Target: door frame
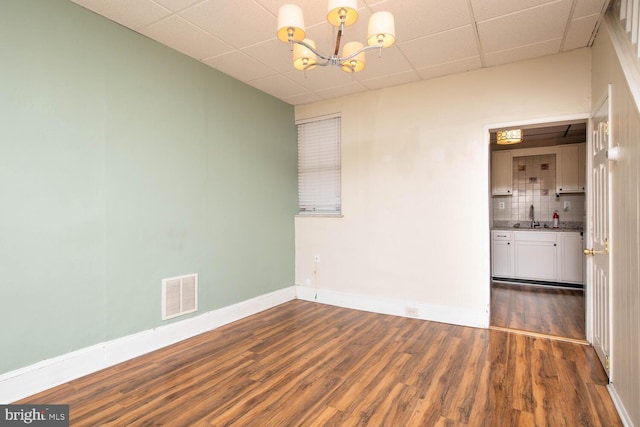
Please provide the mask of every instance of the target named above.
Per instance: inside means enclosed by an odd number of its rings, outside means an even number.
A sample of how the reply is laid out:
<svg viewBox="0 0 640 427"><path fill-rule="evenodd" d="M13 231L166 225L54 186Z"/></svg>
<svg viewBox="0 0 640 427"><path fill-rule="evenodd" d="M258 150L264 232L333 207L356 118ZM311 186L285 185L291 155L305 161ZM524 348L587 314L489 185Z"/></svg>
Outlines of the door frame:
<svg viewBox="0 0 640 427"><path fill-rule="evenodd" d="M491 168L491 160L490 131L499 128L508 128L521 126L542 125L558 122L571 121L583 121L587 122L587 139L586 143L589 144L590 138L589 130L592 124L592 120L593 112L588 113L579 113L570 115L558 116L551 116L536 118L530 118L505 122L490 123L483 126L483 134L481 140L486 143L487 163L487 167L486 172L488 179L487 195L488 199L488 221L486 233L489 238L489 244L488 253L491 254L491 226L493 219L492 213ZM585 275L584 281L585 303L585 337L589 343L593 343L589 334L592 328L593 311L587 310L591 308L591 304L587 302L588 294L587 279ZM487 258L489 274L487 280L487 296L486 311L487 315L486 320L487 327L491 327L491 255ZM584 228L586 231L588 224L587 217L589 205L590 191L589 185L585 180L585 214L586 212ZM587 163L589 155L585 161L585 170L591 166ZM587 145L587 154L589 145Z"/></svg>

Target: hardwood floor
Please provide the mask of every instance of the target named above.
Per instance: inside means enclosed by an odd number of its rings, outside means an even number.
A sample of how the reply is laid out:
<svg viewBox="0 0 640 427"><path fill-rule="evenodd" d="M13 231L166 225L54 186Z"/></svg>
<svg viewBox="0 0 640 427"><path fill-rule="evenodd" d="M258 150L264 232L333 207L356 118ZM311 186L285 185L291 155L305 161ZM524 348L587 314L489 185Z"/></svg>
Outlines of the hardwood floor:
<svg viewBox="0 0 640 427"><path fill-rule="evenodd" d="M493 283L491 298L491 325L499 327L533 332L578 340L585 340L585 304L583 290L570 289L548 288L513 284Z"/></svg>
<svg viewBox="0 0 640 427"><path fill-rule="evenodd" d="M621 423L606 388L607 380L592 348L587 346L496 331L471 328L365 312L296 300L160 350L30 397L18 403L70 404L71 426L227 426L360 426L617 426Z"/></svg>

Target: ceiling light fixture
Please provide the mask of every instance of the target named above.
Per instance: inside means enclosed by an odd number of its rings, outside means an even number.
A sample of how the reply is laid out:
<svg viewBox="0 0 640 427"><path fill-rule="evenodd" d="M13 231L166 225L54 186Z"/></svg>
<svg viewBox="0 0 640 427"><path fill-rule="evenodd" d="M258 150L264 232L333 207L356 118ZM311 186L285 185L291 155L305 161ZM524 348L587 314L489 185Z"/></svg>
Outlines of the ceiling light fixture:
<svg viewBox="0 0 640 427"><path fill-rule="evenodd" d="M496 140L498 145L507 145L520 143L522 140L522 129L512 129L510 130L504 130L496 132Z"/></svg>
<svg viewBox="0 0 640 427"><path fill-rule="evenodd" d="M351 25L358 20L357 0L329 0L328 5L327 21L338 29L334 52L330 55L326 55L317 50L315 43L306 37L303 14L299 6L291 4L286 4L280 7L278 15L278 25L277 36L279 40L290 44L293 55L293 65L296 69L304 71L312 69L317 66L338 65L346 72L353 73L361 71L366 67L365 51L373 49L379 49L381 54L382 48L395 44L395 27L393 15L389 12L383 11L372 14L369 20L367 41L368 47L359 42L350 42L345 44L342 50L342 56L339 55L341 40L344 33L344 27Z"/></svg>

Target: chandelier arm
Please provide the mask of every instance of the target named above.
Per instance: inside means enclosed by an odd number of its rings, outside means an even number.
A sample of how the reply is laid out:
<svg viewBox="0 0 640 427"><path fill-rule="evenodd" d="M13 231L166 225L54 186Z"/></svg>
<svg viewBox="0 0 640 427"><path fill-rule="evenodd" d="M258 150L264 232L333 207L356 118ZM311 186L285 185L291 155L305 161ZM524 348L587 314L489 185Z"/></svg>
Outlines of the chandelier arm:
<svg viewBox="0 0 640 427"><path fill-rule="evenodd" d="M303 68L306 70L314 66L325 67L329 65L331 65L331 61L327 61L325 62L314 62L310 63L305 67Z"/></svg>
<svg viewBox="0 0 640 427"><path fill-rule="evenodd" d="M307 48L319 57L327 61L329 61L333 58L331 56L327 56L323 54L309 44L303 41L291 40L289 41L303 46Z"/></svg>
<svg viewBox="0 0 640 427"><path fill-rule="evenodd" d="M342 31L342 27L341 27L337 35L335 47L334 54L335 55L337 56L339 52L341 40L343 32Z"/></svg>
<svg viewBox="0 0 640 427"><path fill-rule="evenodd" d="M340 25L339 28L336 40L335 48L334 52L334 56L338 56L341 42L341 40L344 30L344 20L342 20Z"/></svg>
<svg viewBox="0 0 640 427"><path fill-rule="evenodd" d="M380 49L381 45L377 46L366 46L352 54L346 57L340 57L336 59L340 62L349 60L355 57L361 53L369 50L376 49Z"/></svg>

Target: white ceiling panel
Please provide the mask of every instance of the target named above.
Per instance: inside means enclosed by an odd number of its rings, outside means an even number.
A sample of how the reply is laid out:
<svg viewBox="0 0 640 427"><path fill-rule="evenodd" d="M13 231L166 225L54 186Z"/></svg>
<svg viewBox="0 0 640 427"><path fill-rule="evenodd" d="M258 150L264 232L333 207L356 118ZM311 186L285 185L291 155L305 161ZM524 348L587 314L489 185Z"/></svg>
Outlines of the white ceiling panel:
<svg viewBox="0 0 640 427"><path fill-rule="evenodd" d="M314 93L309 92L307 93L290 97L287 97L282 100L293 105L299 105L311 103L320 101L323 99L318 95Z"/></svg>
<svg viewBox="0 0 640 427"><path fill-rule="evenodd" d="M561 39L557 39L555 40L550 40L525 46L519 46L515 48L505 50L486 54L485 57L486 66L495 66L539 57L552 54L558 52L560 48Z"/></svg>
<svg viewBox="0 0 640 427"><path fill-rule="evenodd" d="M416 71L411 70L396 74L386 75L382 77L372 79L362 80L361 79L361 83L368 88L373 90L380 89L391 86L396 86L416 82L420 80L420 79Z"/></svg>
<svg viewBox="0 0 640 427"><path fill-rule="evenodd" d="M233 75L238 79L244 81L249 81L275 75L277 72L240 51L235 50L230 53L210 58L203 62L228 75Z"/></svg>
<svg viewBox="0 0 640 427"><path fill-rule="evenodd" d="M113 0L109 1L99 0L71 0L74 2L96 13L127 27L136 30L142 27L150 24L171 14L171 11L165 8L151 0L138 0L134 1L126 0Z"/></svg>
<svg viewBox="0 0 640 427"><path fill-rule="evenodd" d="M609 3L604 0L582 0L577 2L576 2L573 15L573 19L584 17L591 15L600 15L604 10L605 4Z"/></svg>
<svg viewBox="0 0 640 427"><path fill-rule="evenodd" d="M177 12L187 8L195 4L204 1L202 0L154 0L155 2L172 11L173 12Z"/></svg>
<svg viewBox="0 0 640 427"><path fill-rule="evenodd" d="M441 63L445 63L475 56L478 56L478 51L476 38L474 30L471 26L467 26L402 43L398 46L413 67L419 68L423 68Z"/></svg>
<svg viewBox="0 0 640 427"><path fill-rule="evenodd" d="M479 57L473 57L447 63L440 63L436 65L419 69L417 70L420 76L425 80L451 74L455 74L481 68L481 62Z"/></svg>
<svg viewBox="0 0 640 427"><path fill-rule="evenodd" d="M318 67L307 71L305 77L305 73L294 70L286 73L285 76L292 81L310 91L317 91L325 88L329 88L347 85L351 83L355 80L356 76L346 73L339 68L335 67Z"/></svg>
<svg viewBox="0 0 640 427"><path fill-rule="evenodd" d="M392 46L381 51L378 49L374 49L366 52L366 74L358 73L357 75L359 80L364 78L369 79L400 73L410 68L410 64L397 46Z"/></svg>
<svg viewBox="0 0 640 427"><path fill-rule="evenodd" d="M198 27L178 16L173 15L168 18L157 22L141 29L140 32L157 41L184 53L199 60L231 51L233 48L217 39Z"/></svg>
<svg viewBox="0 0 640 427"><path fill-rule="evenodd" d="M288 44L276 40L277 12L282 4L295 3L303 9L307 36L315 41L319 51L329 57L333 53L338 30L326 22L327 0L70 0L79 5L155 40L293 105L297 105L349 94L389 87L451 74L559 53L588 46L611 0L358 0L359 19L354 25L346 28L340 46L351 40L366 43L368 18L377 11L390 11L395 17L396 45L382 51L382 57L374 50L367 52L367 68L353 77L332 66L321 67L308 71L307 75L292 68L292 55Z"/></svg>
<svg viewBox="0 0 640 427"><path fill-rule="evenodd" d="M591 15L583 18L572 20L568 28L564 48L566 50L572 50L583 46L588 43L593 34L595 26L600 15Z"/></svg>
<svg viewBox="0 0 640 427"><path fill-rule="evenodd" d="M308 91L282 75L275 75L250 81L249 80L248 84L266 93L279 97L290 97L307 93Z"/></svg>
<svg viewBox="0 0 640 427"><path fill-rule="evenodd" d="M394 16L403 16L402 26L396 25L396 34L399 39L409 40L467 25L471 23L470 15L466 0L403 0L380 3L370 8L375 12L382 11L388 11L394 14Z"/></svg>
<svg viewBox="0 0 640 427"><path fill-rule="evenodd" d="M315 92L323 98L328 99L365 92L368 91L366 87L360 83L356 81L342 86L320 90Z"/></svg>
<svg viewBox="0 0 640 427"><path fill-rule="evenodd" d="M274 69L280 73L285 73L289 72L293 69L292 64L292 53L289 46L281 42L278 39L274 38L268 41L242 49L241 51L262 63Z"/></svg>
<svg viewBox="0 0 640 427"><path fill-rule="evenodd" d="M514 13L541 6L546 4L557 3L559 0L474 0L470 0L475 19L479 22ZM571 3L571 0L562 0L565 2Z"/></svg>
<svg viewBox="0 0 640 427"><path fill-rule="evenodd" d="M556 2L478 23L478 31L484 51L489 53L547 40L558 39L563 37L571 9L571 3L566 1Z"/></svg>
<svg viewBox="0 0 640 427"><path fill-rule="evenodd" d="M218 38L237 48L243 48L263 41L267 39L275 37L277 22L276 17L252 0L208 0L180 13L181 16Z"/></svg>

